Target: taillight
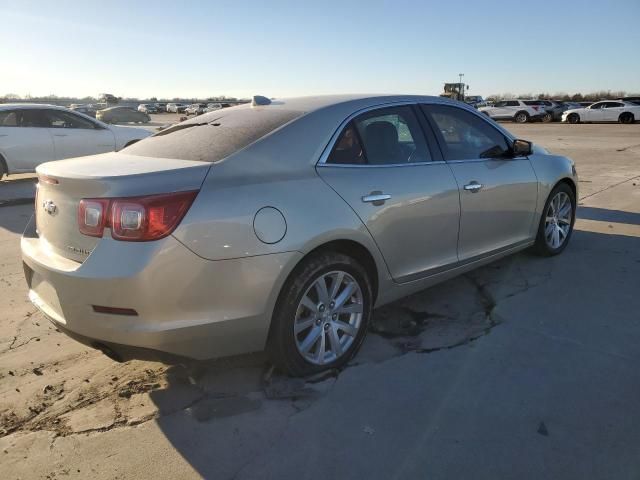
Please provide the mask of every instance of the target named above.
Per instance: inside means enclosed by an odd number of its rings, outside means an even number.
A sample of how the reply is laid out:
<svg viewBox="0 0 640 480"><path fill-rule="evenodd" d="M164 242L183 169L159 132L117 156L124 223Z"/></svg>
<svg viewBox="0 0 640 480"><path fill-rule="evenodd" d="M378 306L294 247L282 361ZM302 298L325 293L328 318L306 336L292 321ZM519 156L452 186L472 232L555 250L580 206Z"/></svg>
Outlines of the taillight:
<svg viewBox="0 0 640 480"><path fill-rule="evenodd" d="M78 212L78 221L80 232L85 235L97 237L103 237L104 228L107 226L107 221L110 199L84 199L80 201Z"/></svg>
<svg viewBox="0 0 640 480"><path fill-rule="evenodd" d="M175 229L190 207L198 192L194 191L136 197L103 199L82 199L78 211L78 220L80 232L86 235L102 237L105 228L110 228L112 238L124 241L148 241L160 239L167 236Z"/></svg>

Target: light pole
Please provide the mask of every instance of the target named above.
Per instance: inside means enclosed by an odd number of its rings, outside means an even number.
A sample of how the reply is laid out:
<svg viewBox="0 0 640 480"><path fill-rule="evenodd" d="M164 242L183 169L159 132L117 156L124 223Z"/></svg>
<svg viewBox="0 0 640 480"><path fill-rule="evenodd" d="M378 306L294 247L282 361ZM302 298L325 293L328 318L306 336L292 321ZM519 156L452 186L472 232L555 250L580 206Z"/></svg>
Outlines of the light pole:
<svg viewBox="0 0 640 480"><path fill-rule="evenodd" d="M460 100L464 101L465 94L463 82L464 73L459 73L459 83L461 90L461 98Z"/></svg>

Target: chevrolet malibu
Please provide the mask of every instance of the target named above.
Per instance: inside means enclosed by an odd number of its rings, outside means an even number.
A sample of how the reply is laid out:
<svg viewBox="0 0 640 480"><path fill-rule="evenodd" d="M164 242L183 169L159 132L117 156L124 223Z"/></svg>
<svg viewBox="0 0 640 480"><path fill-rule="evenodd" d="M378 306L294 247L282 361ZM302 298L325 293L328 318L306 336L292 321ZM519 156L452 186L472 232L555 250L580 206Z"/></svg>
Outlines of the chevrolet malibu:
<svg viewBox="0 0 640 480"><path fill-rule="evenodd" d="M295 376L344 365L362 344L374 308L530 246L544 256L558 255L569 243L575 218L577 177L573 162L519 139L471 107L442 98L421 96L331 96L273 100L258 96L249 104L211 112L173 126L114 154L52 162L39 166L36 211L21 240L30 300L61 330L97 348L152 350L201 359L266 349L277 366Z"/></svg>

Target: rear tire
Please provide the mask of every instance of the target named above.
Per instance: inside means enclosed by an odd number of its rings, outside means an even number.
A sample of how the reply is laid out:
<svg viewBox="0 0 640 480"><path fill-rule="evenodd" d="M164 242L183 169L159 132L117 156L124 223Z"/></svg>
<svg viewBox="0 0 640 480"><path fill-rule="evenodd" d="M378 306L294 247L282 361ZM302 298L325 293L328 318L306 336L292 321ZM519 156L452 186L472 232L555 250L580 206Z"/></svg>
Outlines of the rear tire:
<svg viewBox="0 0 640 480"><path fill-rule="evenodd" d="M372 284L365 269L355 259L340 253L329 251L314 254L303 260L294 270L282 288L273 315L267 350L274 364L291 376L305 376L329 369L343 367L357 352L366 334L372 312ZM348 308L353 313L341 311Z"/></svg>
<svg viewBox="0 0 640 480"><path fill-rule="evenodd" d="M548 123L552 122L553 118L552 114L550 113L546 113L542 118L541 122L542 121L544 123Z"/></svg>
<svg viewBox="0 0 640 480"><path fill-rule="evenodd" d="M514 122L517 123L528 123L530 118L528 113L522 111L515 114L514 118Z"/></svg>
<svg viewBox="0 0 640 480"><path fill-rule="evenodd" d="M571 113L567 118L568 123L573 124L578 124L580 123L580 119L579 115L575 113Z"/></svg>
<svg viewBox="0 0 640 480"><path fill-rule="evenodd" d="M619 123L626 124L633 124L635 121L634 115L632 113L628 112L623 112L619 117Z"/></svg>
<svg viewBox="0 0 640 480"><path fill-rule="evenodd" d="M557 185L548 196L540 221L537 236L533 249L539 256L552 256L560 254L566 247L570 240L572 234L575 221L576 211L576 200L573 191L569 185L563 182Z"/></svg>

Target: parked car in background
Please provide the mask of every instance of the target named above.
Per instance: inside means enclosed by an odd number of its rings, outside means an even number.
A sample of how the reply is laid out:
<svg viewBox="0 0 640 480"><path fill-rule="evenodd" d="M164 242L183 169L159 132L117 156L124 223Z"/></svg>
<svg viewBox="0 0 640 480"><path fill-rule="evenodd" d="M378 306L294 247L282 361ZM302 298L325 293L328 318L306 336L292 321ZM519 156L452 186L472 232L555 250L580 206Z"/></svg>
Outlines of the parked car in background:
<svg viewBox="0 0 640 480"><path fill-rule="evenodd" d="M465 96L464 102L474 107L474 108L478 108L481 106L486 106L486 102L484 100L482 96L476 96Z"/></svg>
<svg viewBox="0 0 640 480"><path fill-rule="evenodd" d="M166 113L167 111L166 106L167 108L167 104L165 103L155 103L154 106L155 104L158 113Z"/></svg>
<svg viewBox="0 0 640 480"><path fill-rule="evenodd" d="M618 100L620 100L632 103L638 105L640 105L640 97L625 97L620 99Z"/></svg>
<svg viewBox="0 0 640 480"><path fill-rule="evenodd" d="M552 100L542 99L539 100L524 100L525 104L533 106L539 106L544 109L546 113L541 120L544 122L561 121L562 113L566 110L570 108L562 102Z"/></svg>
<svg viewBox="0 0 640 480"><path fill-rule="evenodd" d="M71 110L87 115L93 118L95 118L97 109L90 104L72 104L70 107Z"/></svg>
<svg viewBox="0 0 640 480"><path fill-rule="evenodd" d="M495 120L511 120L517 123L524 123L542 119L546 113L544 109L541 105L528 105L522 100L506 100L497 102L492 106L479 107L479 111Z"/></svg>
<svg viewBox="0 0 640 480"><path fill-rule="evenodd" d="M150 117L148 113L137 111L127 107L111 107L98 111L96 114L96 119L100 120L107 123L147 123L150 121Z"/></svg>
<svg viewBox="0 0 640 480"><path fill-rule="evenodd" d="M640 120L640 106L627 101L602 101L591 104L588 108L571 109L564 112L562 117L562 121L574 124L585 122L617 122L626 124L630 124Z"/></svg>
<svg viewBox="0 0 640 480"><path fill-rule="evenodd" d="M184 113L184 111L187 107L187 105L182 103L168 103L167 106L167 112L172 113Z"/></svg>
<svg viewBox="0 0 640 480"><path fill-rule="evenodd" d="M195 104L191 104L185 109L185 113L188 115L199 115L203 113L204 113L207 108L207 105L203 103L199 103Z"/></svg>
<svg viewBox="0 0 640 480"><path fill-rule="evenodd" d="M30 300L60 329L93 346L117 352L120 345L143 347L200 359L266 349L277 366L292 375L305 375L345 365L358 350L367 332L374 308L531 246L542 256L560 255L570 241L575 218L578 179L573 162L518 138L462 102L423 96L340 96L270 100L260 96L250 105L215 111L173 126L120 152L39 166L39 201L60 207L57 215L40 206L20 242ZM48 178L60 180L58 185L47 183Z"/></svg>
<svg viewBox="0 0 640 480"><path fill-rule="evenodd" d="M153 104L141 104L137 107L137 111L149 114L153 113L157 113L158 111L157 107Z"/></svg>
<svg viewBox="0 0 640 480"><path fill-rule="evenodd" d="M114 151L119 150L151 134L145 129L107 125L88 116L66 108L52 105L32 104L1 104L0 109L0 178L5 174L33 172L39 164L50 161Z"/></svg>

